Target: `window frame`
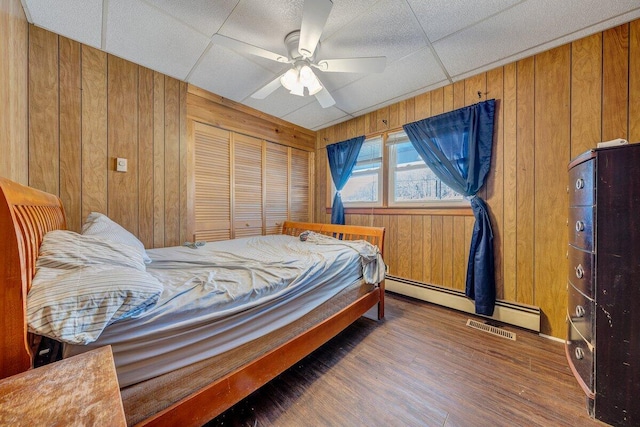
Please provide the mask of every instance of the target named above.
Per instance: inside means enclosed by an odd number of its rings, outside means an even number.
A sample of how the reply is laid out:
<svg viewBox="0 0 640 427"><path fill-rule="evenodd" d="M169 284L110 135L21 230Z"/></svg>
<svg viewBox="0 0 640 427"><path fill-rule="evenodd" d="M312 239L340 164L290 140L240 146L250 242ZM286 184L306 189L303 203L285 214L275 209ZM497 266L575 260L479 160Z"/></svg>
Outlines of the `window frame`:
<svg viewBox="0 0 640 427"><path fill-rule="evenodd" d="M364 208L369 210L365 212L383 214L387 212L391 214L398 213L422 213L445 214L444 211L454 215L467 215L472 212L470 202L466 197L459 200L441 200L410 202L393 202L391 186L393 171L390 164L390 145L388 141L390 136L404 131L402 127L370 134L365 137L365 143L371 139L380 138L382 142L381 160L382 164L379 173L379 182L378 189L380 201L375 203L367 202L343 202L345 213L364 213ZM326 210L330 213L336 189L331 176L328 160L325 156L327 174L327 187Z"/></svg>
<svg viewBox="0 0 640 427"><path fill-rule="evenodd" d="M361 208L384 207L384 200L383 189L385 184L384 179L385 154L384 139L382 135L370 137L365 139L363 146L368 142L376 139L380 139L380 157L373 158L365 161L359 164L371 164L380 162L380 167L376 174L378 178L378 190L377 201L370 202L364 201L353 201L349 202L344 199L342 200L344 208ZM355 176L358 176L375 175L368 171L354 171L349 179ZM336 190L333 180L331 180L332 186L332 197L335 196Z"/></svg>
<svg viewBox="0 0 640 427"><path fill-rule="evenodd" d="M470 206L470 202L461 195L460 199L431 200L399 201L395 201L395 194L396 172L399 170L405 171L409 170L430 169L423 161L421 165L416 165L399 168L397 166L397 156L393 146L405 143L411 141L403 130L393 132L386 132L385 139L385 150L387 153L387 158L386 163L388 172L386 180L388 185L388 189L386 202L386 206L396 208L427 208L431 207L436 208L450 207L455 208ZM436 177L438 182L445 185L440 179Z"/></svg>

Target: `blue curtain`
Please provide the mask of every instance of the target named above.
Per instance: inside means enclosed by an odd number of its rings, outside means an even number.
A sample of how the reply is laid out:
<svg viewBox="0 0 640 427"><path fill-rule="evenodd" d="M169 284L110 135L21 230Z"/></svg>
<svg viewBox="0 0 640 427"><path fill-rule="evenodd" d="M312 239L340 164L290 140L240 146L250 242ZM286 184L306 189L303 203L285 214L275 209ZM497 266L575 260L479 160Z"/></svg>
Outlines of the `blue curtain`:
<svg viewBox="0 0 640 427"><path fill-rule="evenodd" d="M489 100L474 105L408 124L404 128L412 144L426 164L444 183L457 192L469 198L474 215L475 222L469 255L465 294L475 301L476 314L493 315L496 294L495 285L493 246L493 237L487 204L476 194L481 187L490 168L494 125L495 100Z"/></svg>
<svg viewBox="0 0 640 427"><path fill-rule="evenodd" d="M340 193L346 184L351 174L356 163L361 148L365 139L364 135L334 144L327 145L327 152L332 179L337 190L333 201L331 219L331 224L345 224L344 209Z"/></svg>

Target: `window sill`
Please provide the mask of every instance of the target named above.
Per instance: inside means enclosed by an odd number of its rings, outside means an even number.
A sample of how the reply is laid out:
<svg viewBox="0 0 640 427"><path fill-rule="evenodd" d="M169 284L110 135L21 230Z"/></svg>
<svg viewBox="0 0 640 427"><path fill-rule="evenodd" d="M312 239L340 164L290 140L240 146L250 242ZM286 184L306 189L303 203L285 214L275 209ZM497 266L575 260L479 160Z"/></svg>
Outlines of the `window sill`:
<svg viewBox="0 0 640 427"><path fill-rule="evenodd" d="M413 207L370 207L344 208L345 214L376 215L432 215L455 216L473 216L473 212L470 206L466 206L444 207L441 206L437 207L421 207L417 208ZM331 214L333 208L329 207L326 207L326 213Z"/></svg>

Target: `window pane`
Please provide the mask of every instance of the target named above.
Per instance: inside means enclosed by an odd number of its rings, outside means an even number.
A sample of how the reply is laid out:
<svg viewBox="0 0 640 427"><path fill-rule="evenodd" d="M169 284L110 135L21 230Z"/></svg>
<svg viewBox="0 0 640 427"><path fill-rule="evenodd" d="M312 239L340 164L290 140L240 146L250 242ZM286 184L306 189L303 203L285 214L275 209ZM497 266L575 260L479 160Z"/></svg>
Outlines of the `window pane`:
<svg viewBox="0 0 640 427"><path fill-rule="evenodd" d="M357 174L352 175L342 191L341 194L343 202L378 202L378 173L376 170L375 173Z"/></svg>
<svg viewBox="0 0 640 427"><path fill-rule="evenodd" d="M398 168L411 165L421 165L426 167L423 161L420 157L418 153L410 142L406 142L404 143L396 144L395 147L397 155L396 154L397 164Z"/></svg>
<svg viewBox="0 0 640 427"><path fill-rule="evenodd" d="M429 169L426 166L421 168L415 168L404 170L397 170L395 173L395 202L401 202L406 201L408 202L438 200L461 200L463 197L451 189L445 184Z"/></svg>
<svg viewBox="0 0 640 427"><path fill-rule="evenodd" d="M454 201L463 199L462 195L455 192L440 180L424 163L406 135L406 133L392 135L393 140L398 142L391 145L390 171L393 179L393 185L391 189L393 202L402 203L410 203L449 200Z"/></svg>
<svg viewBox="0 0 640 427"><path fill-rule="evenodd" d="M363 203L379 203L380 193L379 181L382 168L382 138L379 137L364 141L352 174L341 193L343 202L352 204Z"/></svg>
<svg viewBox="0 0 640 427"><path fill-rule="evenodd" d="M382 155L382 149L381 138L374 138L364 142L359 153L357 163L360 163L375 159L381 159Z"/></svg>

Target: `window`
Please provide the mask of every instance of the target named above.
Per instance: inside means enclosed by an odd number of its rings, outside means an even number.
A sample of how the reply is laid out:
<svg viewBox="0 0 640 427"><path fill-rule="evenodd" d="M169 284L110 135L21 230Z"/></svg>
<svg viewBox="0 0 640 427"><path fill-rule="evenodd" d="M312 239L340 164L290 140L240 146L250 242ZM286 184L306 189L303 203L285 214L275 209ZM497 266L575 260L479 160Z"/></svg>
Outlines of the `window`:
<svg viewBox="0 0 640 427"><path fill-rule="evenodd" d="M389 205L423 206L441 202L438 204L464 201L463 196L453 190L445 184L428 168L413 146L405 132L399 132L388 135L387 142L389 153Z"/></svg>
<svg viewBox="0 0 640 427"><path fill-rule="evenodd" d="M405 132L402 131L369 138L363 144L351 176L341 193L345 208L368 207L460 207L469 205L461 194L455 192L440 180L426 165L414 148ZM334 194L336 188L331 184Z"/></svg>
<svg viewBox="0 0 640 427"><path fill-rule="evenodd" d="M345 206L382 206L382 137L377 137L365 141L362 146L355 166L351 176L341 193L342 199Z"/></svg>

